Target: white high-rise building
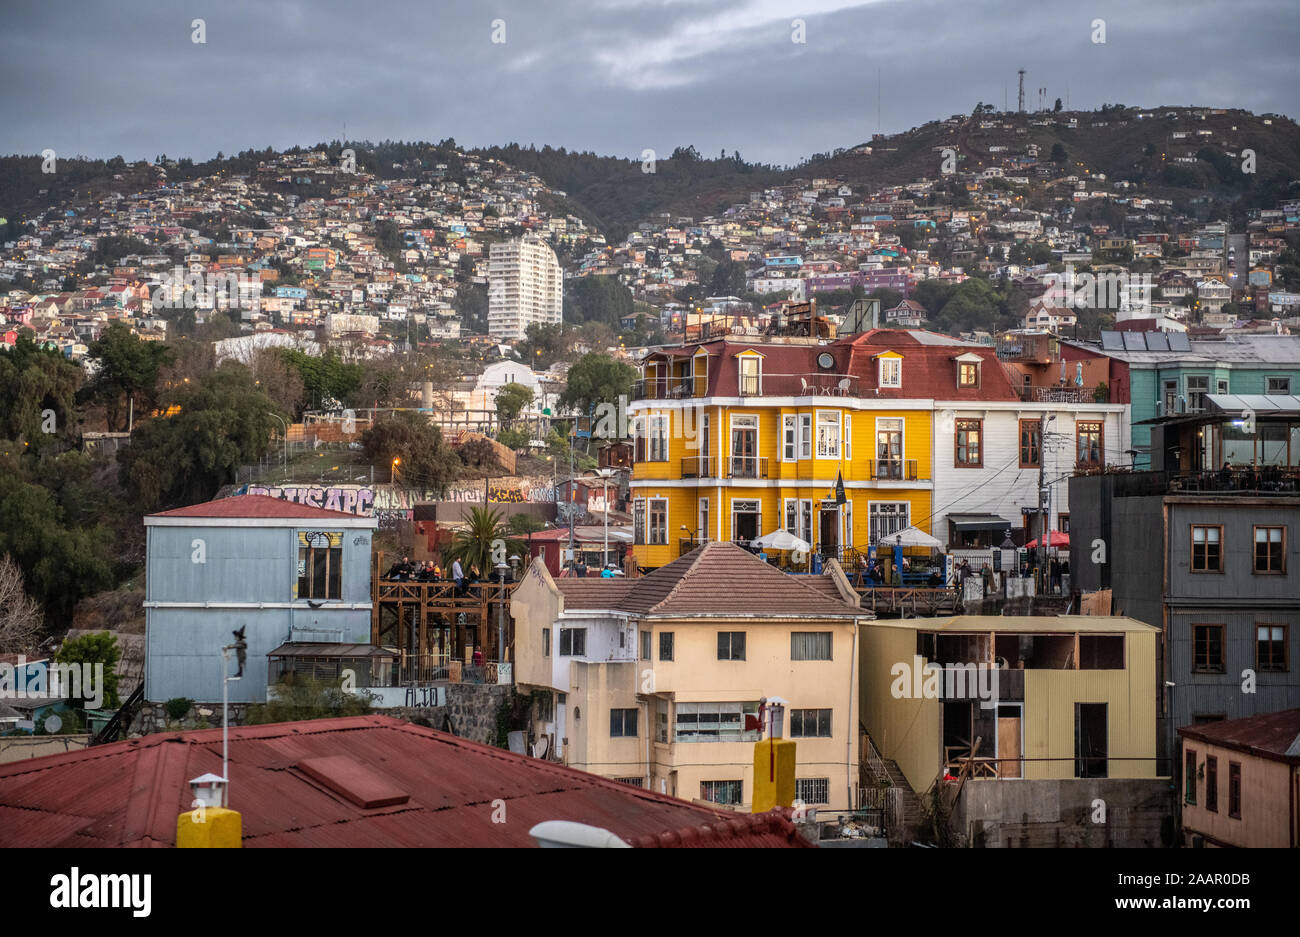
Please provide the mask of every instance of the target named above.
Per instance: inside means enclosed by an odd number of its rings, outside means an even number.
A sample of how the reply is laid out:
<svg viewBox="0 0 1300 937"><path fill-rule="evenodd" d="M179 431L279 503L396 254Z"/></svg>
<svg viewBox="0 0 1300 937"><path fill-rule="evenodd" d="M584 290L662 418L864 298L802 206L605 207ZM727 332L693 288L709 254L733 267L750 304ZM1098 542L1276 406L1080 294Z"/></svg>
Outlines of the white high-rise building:
<svg viewBox="0 0 1300 937"><path fill-rule="evenodd" d="M562 320L563 280L562 269L553 251L544 241L531 236L491 245L489 257L488 326L490 336L506 339L522 339L529 324L559 324Z"/></svg>

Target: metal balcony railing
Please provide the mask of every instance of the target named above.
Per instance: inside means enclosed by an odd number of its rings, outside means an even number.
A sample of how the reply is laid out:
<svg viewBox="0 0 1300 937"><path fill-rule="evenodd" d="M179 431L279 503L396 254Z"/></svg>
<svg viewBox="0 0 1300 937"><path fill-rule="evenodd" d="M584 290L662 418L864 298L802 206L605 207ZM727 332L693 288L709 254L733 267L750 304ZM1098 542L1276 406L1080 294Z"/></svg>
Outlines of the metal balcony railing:
<svg viewBox="0 0 1300 937"><path fill-rule="evenodd" d="M917 460L893 459L876 459L867 461L870 480L917 480L918 476Z"/></svg>
<svg viewBox="0 0 1300 937"><path fill-rule="evenodd" d="M635 400L654 399L663 399L668 400L689 398L694 396L694 377L675 377L644 379L636 381L633 385L631 399Z"/></svg>
<svg viewBox="0 0 1300 937"><path fill-rule="evenodd" d="M714 475L715 460L710 457L701 455L681 458L681 470L680 474L682 478L691 478L710 477Z"/></svg>
<svg viewBox="0 0 1300 937"><path fill-rule="evenodd" d="M768 458L764 457L731 456L728 460L728 478L743 478L764 479L768 478Z"/></svg>

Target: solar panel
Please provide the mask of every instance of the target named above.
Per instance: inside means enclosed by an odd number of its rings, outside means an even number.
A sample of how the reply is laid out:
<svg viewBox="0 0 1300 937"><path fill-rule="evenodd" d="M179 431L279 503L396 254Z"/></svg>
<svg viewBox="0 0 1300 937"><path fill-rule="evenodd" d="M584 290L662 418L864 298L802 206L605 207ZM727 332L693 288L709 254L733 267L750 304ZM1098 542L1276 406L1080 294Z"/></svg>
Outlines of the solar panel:
<svg viewBox="0 0 1300 937"><path fill-rule="evenodd" d="M1121 337L1121 333L1113 331L1102 331L1101 336L1102 346L1103 350L1114 351L1123 350L1123 342Z"/></svg>
<svg viewBox="0 0 1300 937"><path fill-rule="evenodd" d="M1175 351L1190 351L1190 344L1188 336L1184 333L1178 332L1168 334L1169 340L1170 350Z"/></svg>
<svg viewBox="0 0 1300 937"><path fill-rule="evenodd" d="M1147 334L1146 338L1148 350L1155 351L1170 351L1168 338L1164 332L1153 332Z"/></svg>
<svg viewBox="0 0 1300 937"><path fill-rule="evenodd" d="M1126 331L1122 333L1123 342L1125 350L1138 351L1142 351L1146 350L1146 345L1143 333Z"/></svg>

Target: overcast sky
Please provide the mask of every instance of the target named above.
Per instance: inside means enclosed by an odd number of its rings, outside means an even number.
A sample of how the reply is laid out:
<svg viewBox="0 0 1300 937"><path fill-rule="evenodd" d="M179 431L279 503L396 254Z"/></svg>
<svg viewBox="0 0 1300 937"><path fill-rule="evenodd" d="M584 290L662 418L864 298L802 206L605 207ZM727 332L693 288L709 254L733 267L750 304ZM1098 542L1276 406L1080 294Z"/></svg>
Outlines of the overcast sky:
<svg viewBox="0 0 1300 937"><path fill-rule="evenodd" d="M678 145L694 144L705 156L738 149L745 159L781 164L971 109L978 101L1015 107L1017 68L1026 68L1026 105L1036 107L1039 88L1081 110L1117 102L1133 105L1200 104L1298 115L1300 5L1293 0L865 0L619 0L492 2L429 0L89 0L5 0L0 7L0 153L34 154L51 147L60 155L206 158L247 148L282 147L343 138L429 140L451 137L468 146L516 141L639 158L646 147L665 155ZM206 43L192 42L195 18L203 18ZM1104 20L1105 43L1093 42L1097 19ZM493 42L495 20L504 21L504 42Z"/></svg>

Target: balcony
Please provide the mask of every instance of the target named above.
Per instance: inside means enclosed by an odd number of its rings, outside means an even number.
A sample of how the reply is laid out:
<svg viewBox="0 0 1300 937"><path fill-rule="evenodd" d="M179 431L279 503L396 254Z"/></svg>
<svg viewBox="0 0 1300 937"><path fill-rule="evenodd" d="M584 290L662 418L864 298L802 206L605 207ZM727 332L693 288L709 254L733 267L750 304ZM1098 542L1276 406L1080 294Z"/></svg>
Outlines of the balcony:
<svg viewBox="0 0 1300 937"><path fill-rule="evenodd" d="M914 481L918 479L918 471L917 460L891 459L878 459L876 460L867 460L869 479L876 480Z"/></svg>
<svg viewBox="0 0 1300 937"><path fill-rule="evenodd" d="M764 457L730 456L727 461L728 465L727 477L731 478L754 479L765 479L769 478L768 467L768 458Z"/></svg>
<svg viewBox="0 0 1300 937"><path fill-rule="evenodd" d="M1158 471L1119 472L1094 470L1085 474L1105 477L1111 480L1113 495L1119 497L1161 496L1170 494L1263 495L1300 495L1300 466L1263 466L1253 469L1204 471L1200 472Z"/></svg>
<svg viewBox="0 0 1300 937"><path fill-rule="evenodd" d="M645 379L634 382L631 396L631 400L653 400L657 399L670 400L690 398L694 396L694 378L687 376L652 379Z"/></svg>
<svg viewBox="0 0 1300 937"><path fill-rule="evenodd" d="M703 455L681 458L680 478L691 478L712 477L714 473L715 459Z"/></svg>

